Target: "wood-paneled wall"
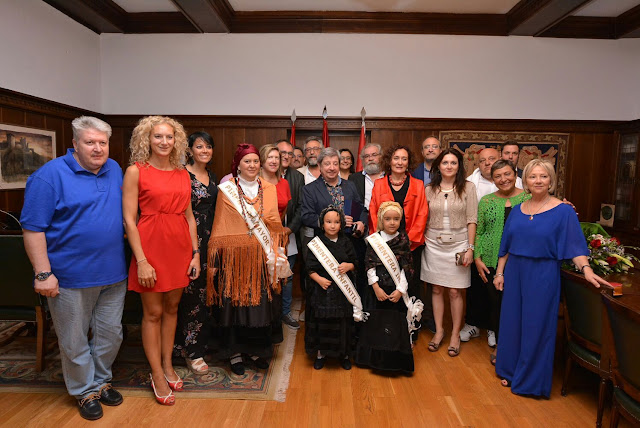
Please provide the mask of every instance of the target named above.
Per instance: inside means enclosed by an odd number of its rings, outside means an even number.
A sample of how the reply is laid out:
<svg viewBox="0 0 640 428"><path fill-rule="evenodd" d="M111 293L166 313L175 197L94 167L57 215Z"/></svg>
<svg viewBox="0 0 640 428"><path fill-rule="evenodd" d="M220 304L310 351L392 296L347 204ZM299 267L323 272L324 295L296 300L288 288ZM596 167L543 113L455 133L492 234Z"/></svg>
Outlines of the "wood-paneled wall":
<svg viewBox="0 0 640 428"><path fill-rule="evenodd" d="M565 132L570 134L566 182L566 195L576 206L582 221L596 221L599 217L600 202L613 203L614 185L618 139L616 131L625 126L625 122L599 121L494 120L373 118L367 120L367 127L372 141L388 147L396 143L405 144L412 148L416 156L420 156L420 143L429 135L438 135L441 130L459 130ZM292 122L286 117L246 116L173 116L183 123L188 133L203 130L212 134L215 144L212 170L220 177L228 173L236 144L247 141L258 146L287 137ZM48 129L56 131L57 155L62 155L71 144L71 120L81 114L97 114L9 91L0 89L0 123ZM113 128L113 135L110 142L110 156L124 167L128 164L128 142L139 116L123 115L97 115L111 124ZM352 133L357 141L361 124L360 118L328 118L330 132ZM18 211L22 208L23 190L0 190L0 209ZM321 136L322 122L321 118L297 118L296 129L301 132L316 131ZM347 139L341 137L342 144L353 149Z"/></svg>

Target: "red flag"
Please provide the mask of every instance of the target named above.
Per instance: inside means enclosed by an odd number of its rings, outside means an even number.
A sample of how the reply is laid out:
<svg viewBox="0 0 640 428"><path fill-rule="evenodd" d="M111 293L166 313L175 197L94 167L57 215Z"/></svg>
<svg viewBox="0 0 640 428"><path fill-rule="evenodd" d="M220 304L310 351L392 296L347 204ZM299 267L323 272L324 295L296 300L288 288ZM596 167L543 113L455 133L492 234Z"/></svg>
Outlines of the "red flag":
<svg viewBox="0 0 640 428"><path fill-rule="evenodd" d="M325 105L323 112L323 127L322 138L324 145L324 147L328 147L330 146L329 141L329 136L327 122L326 117L327 119L327 110Z"/></svg>
<svg viewBox="0 0 640 428"><path fill-rule="evenodd" d="M292 124L291 130L291 134L290 141L291 145L295 147L295 124L296 118L295 109L294 109L291 116Z"/></svg>
<svg viewBox="0 0 640 428"><path fill-rule="evenodd" d="M363 150L366 143L366 135L365 120L364 120L366 113L364 106L361 112L362 122L361 131L358 150L357 154L357 158L356 171L359 172L363 170L363 166L361 156Z"/></svg>

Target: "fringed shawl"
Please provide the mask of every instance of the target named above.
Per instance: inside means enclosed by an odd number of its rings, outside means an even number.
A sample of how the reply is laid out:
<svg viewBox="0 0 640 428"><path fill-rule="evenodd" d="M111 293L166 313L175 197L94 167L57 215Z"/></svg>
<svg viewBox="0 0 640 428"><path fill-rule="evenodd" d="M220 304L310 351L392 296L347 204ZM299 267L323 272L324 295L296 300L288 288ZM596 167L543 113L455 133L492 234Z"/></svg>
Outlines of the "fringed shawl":
<svg viewBox="0 0 640 428"><path fill-rule="evenodd" d="M221 190L218 195L213 226L208 248L208 267L218 267L217 281L214 280L213 269L207 269L207 303L222 306L223 298L230 299L232 306L260 306L263 287L267 288L267 297L271 300L273 292L280 293L280 285L276 275L269 277L267 265L267 256L255 235L250 235L245 221ZM264 212L262 219L270 232L273 251L277 251L279 247L284 247L286 241L278 212L276 187L262 179ZM259 210L259 202L255 202L254 209Z"/></svg>

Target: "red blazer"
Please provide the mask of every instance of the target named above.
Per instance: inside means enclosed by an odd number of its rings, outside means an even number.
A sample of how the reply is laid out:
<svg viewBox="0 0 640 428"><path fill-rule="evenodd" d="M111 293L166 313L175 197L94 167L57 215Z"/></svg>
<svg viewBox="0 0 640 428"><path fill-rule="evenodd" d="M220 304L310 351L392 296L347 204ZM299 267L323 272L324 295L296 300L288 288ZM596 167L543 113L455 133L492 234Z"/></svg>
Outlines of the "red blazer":
<svg viewBox="0 0 640 428"><path fill-rule="evenodd" d="M410 182L403 208L406 222L406 229L411 245L411 251L424 243L424 233L426 226L428 215L428 205L425 194L424 183L416 178L409 176ZM369 233L374 233L377 229L378 215L378 209L382 202L394 200L388 181L387 176L375 181L369 208Z"/></svg>

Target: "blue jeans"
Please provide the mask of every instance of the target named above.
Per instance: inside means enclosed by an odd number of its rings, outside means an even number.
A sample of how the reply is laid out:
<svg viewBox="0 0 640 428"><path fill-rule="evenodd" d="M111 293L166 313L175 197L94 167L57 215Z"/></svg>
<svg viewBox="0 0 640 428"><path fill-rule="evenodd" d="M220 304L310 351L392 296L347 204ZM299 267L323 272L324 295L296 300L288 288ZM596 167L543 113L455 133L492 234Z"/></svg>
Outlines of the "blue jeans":
<svg viewBox="0 0 640 428"><path fill-rule="evenodd" d="M290 313L291 309L292 297L293 275L291 275L283 286L282 289L282 315L285 316ZM293 271L296 259L296 254L288 256L288 260L291 270Z"/></svg>
<svg viewBox="0 0 640 428"><path fill-rule="evenodd" d="M79 399L95 394L106 384L110 383L112 376L111 366L115 359L122 341L122 316L128 281L124 280L115 284L104 286L77 289L61 288L58 296L47 299L58 341L64 379L69 394ZM92 331L92 339L88 339L89 327Z"/></svg>

